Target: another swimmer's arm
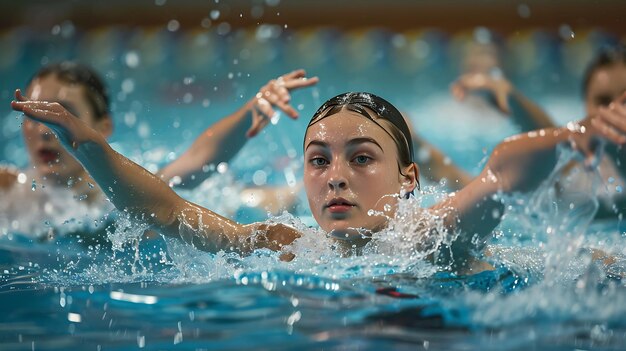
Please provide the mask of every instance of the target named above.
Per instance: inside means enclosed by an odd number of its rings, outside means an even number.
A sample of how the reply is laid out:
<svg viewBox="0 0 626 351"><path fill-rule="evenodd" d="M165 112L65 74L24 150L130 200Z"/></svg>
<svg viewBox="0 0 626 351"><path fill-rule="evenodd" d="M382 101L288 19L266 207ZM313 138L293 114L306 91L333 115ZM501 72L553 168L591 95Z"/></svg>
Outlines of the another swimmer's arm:
<svg viewBox="0 0 626 351"><path fill-rule="evenodd" d="M448 188L455 191L461 189L471 181L472 177L458 166L451 162L447 162L445 154L417 134L411 120L404 112L403 115L411 132L413 144L417 159L415 160L420 166L420 171L430 180L437 183L444 178L448 180ZM425 152L426 156L425 159L421 159L420 154Z"/></svg>
<svg viewBox="0 0 626 351"><path fill-rule="evenodd" d="M497 197L499 193L526 192L534 190L549 176L557 162L557 145L564 143L570 144L586 156L586 164L591 164L598 144L596 138L603 138L615 144L622 145L626 144L626 109L620 104L616 104L610 109L601 110L599 114L570 129L565 127L540 130L531 135L523 134L509 138L495 148L484 170L468 186L441 203L433 207L445 220L449 228L463 233L457 244L457 251L462 253L470 249L469 241L477 234L480 242L500 221L504 209ZM620 100L626 100L626 93Z"/></svg>
<svg viewBox="0 0 626 351"><path fill-rule="evenodd" d="M216 164L228 161L244 146L248 138L255 136L268 124L275 112L274 108L278 107L294 120L298 117L298 113L290 104L290 90L311 86L319 82L317 77L307 78L304 70L296 70L269 82L261 88L258 94L234 113L218 122L204 131L194 142L191 147L176 160L157 173L162 179L168 181L177 176L181 178L180 184L174 184L180 187L193 188L205 180L211 173L206 171L205 165ZM246 123L251 117L252 125L246 130Z"/></svg>
<svg viewBox="0 0 626 351"><path fill-rule="evenodd" d="M247 126L247 122L253 108L254 102L251 100L234 113L219 121L204 131L182 155L174 161L158 171L157 175L166 182L177 176L181 178L179 183L174 183L174 186L186 188L192 188L200 184L212 173L207 172L205 166L211 164L216 165L222 162L226 162L236 155L239 150L244 146L247 140L244 136Z"/></svg>
<svg viewBox="0 0 626 351"><path fill-rule="evenodd" d="M258 247L277 249L298 237L298 232L285 226L240 225L213 212L182 199L166 184L157 177L112 149L101 134L90 128L81 120L73 116L59 104L39 101L22 101L18 98L11 103L14 110L21 111L28 117L43 123L55 132L64 147L83 165L114 205L119 209L155 227L165 235L182 238L203 250L212 251L223 249L233 249L245 252ZM255 230L266 230L265 241L251 242L249 239Z"/></svg>
<svg viewBox="0 0 626 351"><path fill-rule="evenodd" d="M555 127L556 125L548 114L539 106L528 98L509 81L503 77L495 78L488 74L484 73L471 73L460 76L451 86L451 93L459 100L463 100L467 94L473 91L489 91L494 97L496 106L503 112L511 116L516 124L524 131Z"/></svg>
<svg viewBox="0 0 626 351"><path fill-rule="evenodd" d="M447 158L441 151L418 136L413 133L413 142L415 146L415 150L426 150L429 154L425 160L416 160L420 165L420 170L428 178L432 181L437 182L442 179L448 179L447 187L454 191L459 190L469 184L472 178L469 174L453 163L445 158Z"/></svg>

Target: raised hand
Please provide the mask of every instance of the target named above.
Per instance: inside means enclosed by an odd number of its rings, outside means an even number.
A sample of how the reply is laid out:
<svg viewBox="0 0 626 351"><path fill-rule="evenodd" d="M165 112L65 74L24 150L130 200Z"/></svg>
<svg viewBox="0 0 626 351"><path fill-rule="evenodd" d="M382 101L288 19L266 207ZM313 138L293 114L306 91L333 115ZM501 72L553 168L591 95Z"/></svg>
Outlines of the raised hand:
<svg viewBox="0 0 626 351"><path fill-rule="evenodd" d="M99 136L99 133L92 129L88 125L65 109L62 105L56 102L36 101L27 100L18 88L15 93L15 100L11 102L11 106L14 110L24 113L27 117L44 124L56 134L60 142L70 150L75 149L82 143L95 137Z"/></svg>
<svg viewBox="0 0 626 351"><path fill-rule="evenodd" d="M316 77L308 78L305 71L300 69L271 80L259 90L255 97L256 101L252 110L252 125L246 133L247 137L252 137L258 134L270 121L272 117L276 114L275 107L277 107L285 113L291 118L296 119L298 115L297 111L290 104L291 98L290 91L300 88L315 85L320 80Z"/></svg>
<svg viewBox="0 0 626 351"><path fill-rule="evenodd" d="M571 145L585 155L585 165L592 165L597 163L596 155L604 140L608 141L617 145L622 145L626 144L626 108L624 104L626 101L626 92L623 95L614 101L608 107L600 107L597 115L589 116L578 124L568 124L568 128L573 131L571 139Z"/></svg>
<svg viewBox="0 0 626 351"><path fill-rule="evenodd" d="M478 91L482 90L487 91L493 94L498 108L503 112L510 115L510 109L508 101L508 96L513 92L513 87L511 83L503 77L495 78L488 74L484 73L469 73L460 76L450 87L452 95L457 99L461 101L472 91Z"/></svg>

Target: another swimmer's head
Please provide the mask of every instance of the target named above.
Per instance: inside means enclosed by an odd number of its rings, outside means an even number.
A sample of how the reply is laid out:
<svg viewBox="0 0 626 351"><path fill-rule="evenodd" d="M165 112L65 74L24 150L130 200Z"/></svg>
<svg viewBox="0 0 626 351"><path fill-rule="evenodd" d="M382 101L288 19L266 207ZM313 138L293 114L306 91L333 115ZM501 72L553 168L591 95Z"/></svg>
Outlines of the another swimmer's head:
<svg viewBox="0 0 626 351"><path fill-rule="evenodd" d="M72 114L83 121L106 137L110 136L113 127L109 112L109 98L102 80L93 70L86 66L72 62L64 62L45 66L38 71L29 82L25 95L29 100L56 102L60 103ZM31 163L40 176L64 182L69 178L78 178L85 172L81 165L64 150L50 130L45 126L30 119L25 119L22 128Z"/></svg>
<svg viewBox="0 0 626 351"><path fill-rule="evenodd" d="M65 84L79 86L83 88L84 98L90 107L91 111L89 112L93 117L94 120L109 118L109 96L103 81L97 73L89 67L72 61L65 61L60 63L50 64L43 67L30 79L29 85L38 80L51 76L55 77L59 81ZM76 117L81 117L75 113Z"/></svg>
<svg viewBox="0 0 626 351"><path fill-rule="evenodd" d="M582 89L585 102L587 115L594 116L601 106L606 106L626 91L626 47L623 45L605 47L600 50L588 66L584 74Z"/></svg>
<svg viewBox="0 0 626 351"><path fill-rule="evenodd" d="M391 104L378 96L368 93L346 93L334 97L323 104L313 116L307 128L304 143L305 164L304 169L304 181L311 210L320 227L326 231L346 232L352 228L363 228L369 230L379 230L385 226L388 217L393 216L399 196L406 196L414 191L419 185L418 179L419 171L417 166L413 161L413 150L410 131L406 122L400 112Z"/></svg>

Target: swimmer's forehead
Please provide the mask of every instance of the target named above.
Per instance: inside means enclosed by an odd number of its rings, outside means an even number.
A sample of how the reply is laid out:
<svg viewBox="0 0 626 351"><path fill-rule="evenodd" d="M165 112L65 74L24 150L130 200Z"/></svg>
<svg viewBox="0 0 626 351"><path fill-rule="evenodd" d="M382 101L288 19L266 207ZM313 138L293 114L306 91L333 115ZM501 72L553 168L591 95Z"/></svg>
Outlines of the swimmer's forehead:
<svg viewBox="0 0 626 351"><path fill-rule="evenodd" d="M596 71L593 75L590 81L589 87L589 91L594 90L611 90L611 88L626 90L626 65L611 65L613 66L604 67Z"/></svg>
<svg viewBox="0 0 626 351"><path fill-rule="evenodd" d="M78 116L90 113L91 109L85 95L84 91L85 87L79 84L73 84L61 81L57 78L55 74L51 74L47 76L35 78L28 87L26 93L27 98L34 101L39 101L58 102L73 114Z"/></svg>
<svg viewBox="0 0 626 351"><path fill-rule="evenodd" d="M305 149L312 142L328 144L337 143L344 143L354 139L360 139L364 140L371 139L382 145L391 143L393 147L393 142L386 132L378 125L366 117L357 112L344 109L332 115L324 117L309 127L306 134L304 143ZM377 116L374 112L368 109L372 116Z"/></svg>
<svg viewBox="0 0 626 351"><path fill-rule="evenodd" d="M58 79L53 73L44 77L35 78L28 87L27 90L28 98L32 100L41 101L70 100L78 99L79 100L84 100L83 93L84 87L79 84L72 84L64 82Z"/></svg>

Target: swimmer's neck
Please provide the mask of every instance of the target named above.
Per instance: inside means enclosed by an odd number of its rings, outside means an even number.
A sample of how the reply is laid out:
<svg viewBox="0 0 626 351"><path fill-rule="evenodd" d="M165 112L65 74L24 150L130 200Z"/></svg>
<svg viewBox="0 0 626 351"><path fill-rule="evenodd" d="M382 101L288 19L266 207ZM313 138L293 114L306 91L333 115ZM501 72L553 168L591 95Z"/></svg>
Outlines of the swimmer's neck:
<svg viewBox="0 0 626 351"><path fill-rule="evenodd" d="M372 229L358 228L353 228L342 230L331 230L328 235L334 242L336 248L342 252L342 255L349 256L362 254L363 249L372 239L373 234L382 230L386 225L379 228Z"/></svg>

